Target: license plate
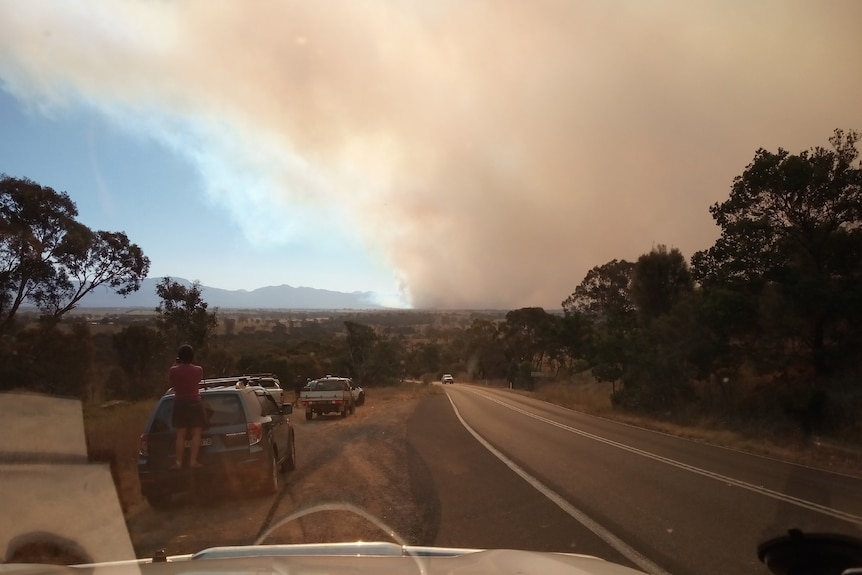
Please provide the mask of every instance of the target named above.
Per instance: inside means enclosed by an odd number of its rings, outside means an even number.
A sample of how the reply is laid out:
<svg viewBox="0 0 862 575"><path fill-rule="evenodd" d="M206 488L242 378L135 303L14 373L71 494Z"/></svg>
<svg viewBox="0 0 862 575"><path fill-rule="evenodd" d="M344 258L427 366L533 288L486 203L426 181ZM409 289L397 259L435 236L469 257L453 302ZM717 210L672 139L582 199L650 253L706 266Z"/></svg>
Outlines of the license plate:
<svg viewBox="0 0 862 575"><path fill-rule="evenodd" d="M202 446L207 446L212 445L212 438L202 438L200 442L201 447ZM189 448L191 445L191 441L186 439L185 443L185 447Z"/></svg>

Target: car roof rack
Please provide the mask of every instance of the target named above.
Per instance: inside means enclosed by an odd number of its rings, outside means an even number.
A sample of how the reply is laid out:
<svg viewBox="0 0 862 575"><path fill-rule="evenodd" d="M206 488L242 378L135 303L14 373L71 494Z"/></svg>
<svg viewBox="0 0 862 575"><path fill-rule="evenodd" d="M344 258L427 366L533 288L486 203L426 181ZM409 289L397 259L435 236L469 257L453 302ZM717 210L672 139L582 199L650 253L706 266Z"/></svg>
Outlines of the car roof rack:
<svg viewBox="0 0 862 575"><path fill-rule="evenodd" d="M206 378L201 380L197 385L200 390L212 389L222 387L235 387L238 382L245 380L247 387L258 387L265 388L254 382L261 378L253 376L242 375L240 376L235 376L215 378ZM163 395L167 395L175 393L174 387L170 387Z"/></svg>
<svg viewBox="0 0 862 575"><path fill-rule="evenodd" d="M203 379L198 383L199 389L208 389L218 387L223 387L234 386L243 377L237 376L232 377L216 378Z"/></svg>
<svg viewBox="0 0 862 575"><path fill-rule="evenodd" d="M217 387L228 387L235 386L240 382L245 381L245 385L249 387L259 387L255 378L244 375L240 376L236 376L217 378L204 379L199 382L199 388L206 389Z"/></svg>

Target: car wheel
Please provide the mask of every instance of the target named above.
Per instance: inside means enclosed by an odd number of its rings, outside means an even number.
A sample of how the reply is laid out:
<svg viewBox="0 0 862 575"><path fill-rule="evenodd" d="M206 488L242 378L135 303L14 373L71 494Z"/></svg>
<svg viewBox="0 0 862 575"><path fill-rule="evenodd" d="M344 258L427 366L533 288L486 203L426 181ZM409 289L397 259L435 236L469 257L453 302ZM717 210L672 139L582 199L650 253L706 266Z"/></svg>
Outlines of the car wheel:
<svg viewBox="0 0 862 575"><path fill-rule="evenodd" d="M152 508L161 510L169 508L172 503L172 497L170 493L154 493L146 496L147 502Z"/></svg>
<svg viewBox="0 0 862 575"><path fill-rule="evenodd" d="M364 404L365 400L365 394L363 393L361 393L358 398L356 404L356 405L360 406Z"/></svg>
<svg viewBox="0 0 862 575"><path fill-rule="evenodd" d="M268 450L269 454L269 460L266 469L266 476L262 485L261 491L265 494L274 494L281 488L281 473L277 462L275 450L271 448Z"/></svg>
<svg viewBox="0 0 862 575"><path fill-rule="evenodd" d="M349 406L346 404L345 404L340 414L342 418L346 418L347 414L348 416Z"/></svg>
<svg viewBox="0 0 862 575"><path fill-rule="evenodd" d="M355 414L356 406L355 402L350 404L350 413L351 415Z"/></svg>
<svg viewBox="0 0 862 575"><path fill-rule="evenodd" d="M313 417L313 411L309 410L306 410L305 414L306 420L311 420Z"/></svg>
<svg viewBox="0 0 862 575"><path fill-rule="evenodd" d="M295 470L296 466L296 456L295 439L293 433L291 433L290 436L288 448L288 455L283 464L282 465L282 470L286 472Z"/></svg>

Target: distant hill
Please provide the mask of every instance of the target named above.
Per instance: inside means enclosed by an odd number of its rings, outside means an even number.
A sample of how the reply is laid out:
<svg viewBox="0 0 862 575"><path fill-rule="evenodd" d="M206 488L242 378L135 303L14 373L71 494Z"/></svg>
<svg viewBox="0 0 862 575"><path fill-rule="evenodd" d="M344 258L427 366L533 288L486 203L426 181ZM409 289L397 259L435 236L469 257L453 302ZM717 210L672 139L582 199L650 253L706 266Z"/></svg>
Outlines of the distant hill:
<svg viewBox="0 0 862 575"><path fill-rule="evenodd" d="M304 287L294 287L287 285L263 287L251 291L243 290L228 290L206 286L202 286L202 298L211 308L238 309L381 309L384 307L374 303L374 292L355 292L349 293ZM98 287L79 302L78 308L156 308L161 301L156 294L156 286L163 278L145 278L139 290L125 297L117 295L109 288L105 286ZM191 286L191 281L180 278L171 278L184 285Z"/></svg>

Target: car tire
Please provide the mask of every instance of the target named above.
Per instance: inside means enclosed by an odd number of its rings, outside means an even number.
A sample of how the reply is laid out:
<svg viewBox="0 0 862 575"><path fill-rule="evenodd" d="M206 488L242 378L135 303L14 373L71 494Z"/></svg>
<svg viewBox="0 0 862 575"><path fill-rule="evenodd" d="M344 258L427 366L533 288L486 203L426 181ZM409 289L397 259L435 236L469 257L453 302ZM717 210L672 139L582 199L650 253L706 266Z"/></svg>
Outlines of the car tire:
<svg viewBox="0 0 862 575"><path fill-rule="evenodd" d="M364 404L365 400L365 396L364 392L360 394L356 402L356 405L360 406Z"/></svg>
<svg viewBox="0 0 862 575"><path fill-rule="evenodd" d="M172 504L172 495L169 493L154 493L145 496L148 503L153 509L162 510L169 508Z"/></svg>
<svg viewBox="0 0 862 575"><path fill-rule="evenodd" d="M295 470L296 466L296 457L295 438L292 432L290 436L288 448L288 454L285 460L282 465L282 471L287 472Z"/></svg>
<svg viewBox="0 0 862 575"><path fill-rule="evenodd" d="M269 460L266 466L266 476L261 486L261 492L268 495L278 492L281 487L281 471L278 465L275 451L271 446L268 450Z"/></svg>
<svg viewBox="0 0 862 575"><path fill-rule="evenodd" d="M305 414L306 420L311 420L313 417L313 411L309 410L306 410Z"/></svg>
<svg viewBox="0 0 862 575"><path fill-rule="evenodd" d="M342 418L346 418L348 414L349 410L349 406L345 404L340 414Z"/></svg>

